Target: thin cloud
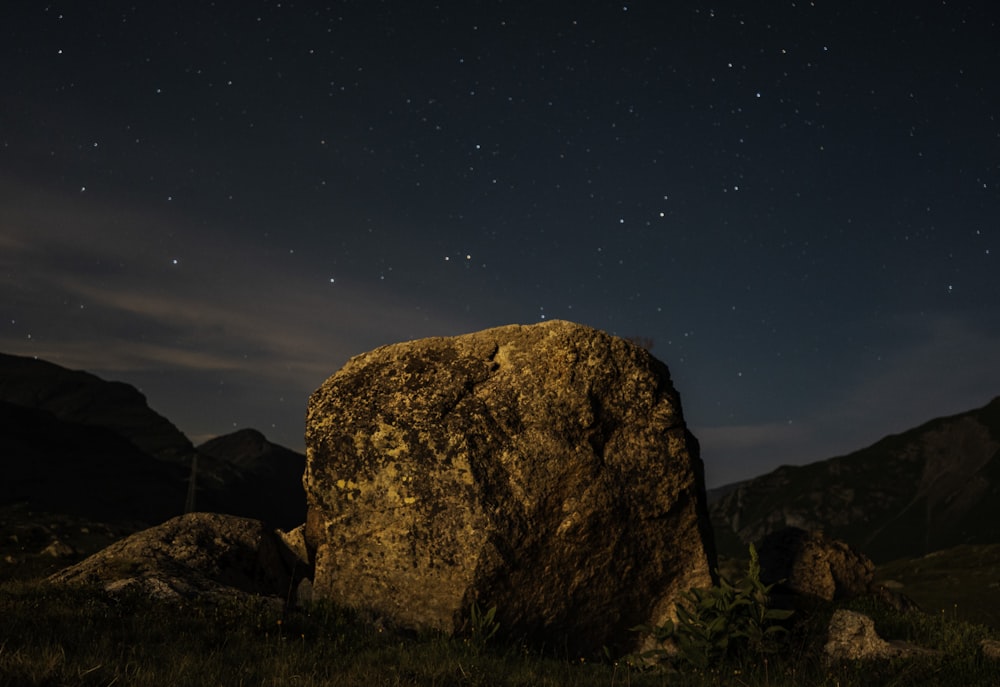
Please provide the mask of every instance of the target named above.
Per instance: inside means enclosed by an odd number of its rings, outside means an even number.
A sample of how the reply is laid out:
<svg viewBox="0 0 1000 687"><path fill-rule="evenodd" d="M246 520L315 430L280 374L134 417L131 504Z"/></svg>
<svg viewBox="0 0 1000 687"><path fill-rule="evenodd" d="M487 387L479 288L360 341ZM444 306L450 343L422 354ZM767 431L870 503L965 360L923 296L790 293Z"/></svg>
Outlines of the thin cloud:
<svg viewBox="0 0 1000 687"><path fill-rule="evenodd" d="M769 471L779 464L803 464L846 454L870 445L888 435L911 429L933 418L967 411L984 405L1000 393L1000 335L978 326L973 320L940 314L927 314L906 320L900 326L912 343L884 360L875 362L856 383L806 417L792 423L782 422L697 428L693 430L700 440L709 484L715 486L753 477Z"/></svg>
<svg viewBox="0 0 1000 687"><path fill-rule="evenodd" d="M32 348L32 355L41 359L58 362L65 367L90 371L125 373L153 369L167 370L174 369L199 370L204 371L239 370L242 366L230 358L206 352L186 350L173 347L119 340L106 340L97 344L90 342L73 342L54 344L41 344Z"/></svg>
<svg viewBox="0 0 1000 687"><path fill-rule="evenodd" d="M961 318L948 314L929 313L909 318L900 324L913 343L871 366L861 383L847 390L828 410L828 416L836 425L856 428L855 433L864 433L873 442L890 432L903 431L934 417L962 412L983 405L1000 393L1000 333L988 330L971 317Z"/></svg>
<svg viewBox="0 0 1000 687"><path fill-rule="evenodd" d="M697 427L692 430L699 440L702 458L705 464L706 480L710 486L716 486L754 477L772 469L777 464L802 462L802 458L815 448L814 428L807 424L786 421L751 425L739 425L708 427Z"/></svg>
<svg viewBox="0 0 1000 687"><path fill-rule="evenodd" d="M31 323L27 330L0 332L0 346L10 352L41 357L71 367L115 374L156 370L235 371L252 378L311 388L362 348L395 342L402 330L417 337L472 328L401 293L382 288L375 291L345 272L335 284L298 264L265 259L259 248L232 240L215 252L204 247L202 236L188 237L185 222L166 220L129 207L63 199L24 188L24 193L42 201L5 214L11 231L5 234L0 283L8 294L16 294L16 311ZM224 281L215 274L221 261L226 262ZM174 265L171 254L182 256Z"/></svg>

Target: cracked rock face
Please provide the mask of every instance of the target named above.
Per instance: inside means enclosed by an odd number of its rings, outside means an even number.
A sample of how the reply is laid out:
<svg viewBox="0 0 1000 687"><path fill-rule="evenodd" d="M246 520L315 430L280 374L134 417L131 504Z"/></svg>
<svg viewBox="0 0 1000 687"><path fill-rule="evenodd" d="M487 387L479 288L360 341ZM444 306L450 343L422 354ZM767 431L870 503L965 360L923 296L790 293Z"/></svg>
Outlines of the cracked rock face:
<svg viewBox="0 0 1000 687"><path fill-rule="evenodd" d="M635 345L591 328L552 320L532 326L507 326L451 338L431 338L384 347L352 359L310 396L306 431L307 463L304 479L308 508L305 540L316 565L313 596L368 610L402 627L459 632L474 601L484 608L495 606L503 630L517 637L586 653L607 645L629 646L638 639L628 628L671 618L681 590L710 584L714 558L697 443L687 429L666 366Z"/></svg>

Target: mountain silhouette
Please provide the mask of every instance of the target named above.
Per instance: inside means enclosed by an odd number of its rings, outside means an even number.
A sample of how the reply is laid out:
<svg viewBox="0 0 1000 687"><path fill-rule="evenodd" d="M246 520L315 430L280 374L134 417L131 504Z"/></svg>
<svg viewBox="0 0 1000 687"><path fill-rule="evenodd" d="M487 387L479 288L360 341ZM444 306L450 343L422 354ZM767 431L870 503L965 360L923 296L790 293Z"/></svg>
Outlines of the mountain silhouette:
<svg viewBox="0 0 1000 687"><path fill-rule="evenodd" d="M197 448L171 422L148 406L146 399L135 387L37 359L0 354L0 460L5 474L0 491L0 504L24 503L36 510L76 515L102 521L154 524L184 512L186 506L259 519L290 530L305 520L305 499L301 484L305 456L272 443L256 430L244 430L209 441ZM195 490L190 490L191 467L195 468Z"/></svg>
<svg viewBox="0 0 1000 687"><path fill-rule="evenodd" d="M963 544L992 544L1000 541L1000 396L983 407L955 415L934 419L904 433L888 436L870 446L846 455L802 466L782 466L770 473L714 491L709 507L720 553L736 556L745 555L747 542L759 542L766 534L786 526L823 530L829 535L848 542L878 562L919 555Z"/></svg>

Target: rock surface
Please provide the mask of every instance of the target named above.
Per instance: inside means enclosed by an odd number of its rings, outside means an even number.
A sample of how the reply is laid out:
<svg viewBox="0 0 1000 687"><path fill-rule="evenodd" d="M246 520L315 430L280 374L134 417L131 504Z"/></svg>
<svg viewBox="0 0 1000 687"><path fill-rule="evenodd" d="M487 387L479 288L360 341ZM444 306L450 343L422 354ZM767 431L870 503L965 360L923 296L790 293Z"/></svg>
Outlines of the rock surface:
<svg viewBox="0 0 1000 687"><path fill-rule="evenodd" d="M887 641L877 634L873 619L861 613L844 609L837 609L834 613L828 626L828 635L827 642L824 646L824 654L829 662L835 662L865 660L877 660L900 657L912 657L920 655L939 655L941 653L902 641Z"/></svg>
<svg viewBox="0 0 1000 687"><path fill-rule="evenodd" d="M868 593L874 576L875 566L865 555L855 551L843 541L830 539L819 531L809 531L791 527L772 532L758 546L761 566L761 580L766 584L777 584L782 592L829 601L852 598Z"/></svg>
<svg viewBox="0 0 1000 687"><path fill-rule="evenodd" d="M864 614L839 608L833 614L828 629L828 639L823 651L829 660L836 661L881 658L885 658L900 654L899 650L879 636L875 629L873 620Z"/></svg>
<svg viewBox="0 0 1000 687"><path fill-rule="evenodd" d="M991 640L985 639L980 641L980 650L983 657L991 661L996 661L1000 662L1000 640Z"/></svg>
<svg viewBox="0 0 1000 687"><path fill-rule="evenodd" d="M666 367L639 346L590 328L557 320L530 326L506 326L457 337L426 339L384 347L352 359L311 396L306 435L307 545L315 561L314 596L370 610L404 627L460 631L473 601L485 609L495 605L502 628L513 636L571 651L597 651L602 646L636 644L636 635L628 629L640 623L659 624L672 616L681 591L710 585L715 562L697 442L687 429Z"/></svg>
<svg viewBox="0 0 1000 687"><path fill-rule="evenodd" d="M283 545L281 537L257 520L210 513L193 513L173 518L158 526L138 532L109 546L84 560L49 577L49 581L58 584L96 584L111 592L137 587L147 593L163 598L207 598L245 594L285 597L294 583L290 554Z"/></svg>

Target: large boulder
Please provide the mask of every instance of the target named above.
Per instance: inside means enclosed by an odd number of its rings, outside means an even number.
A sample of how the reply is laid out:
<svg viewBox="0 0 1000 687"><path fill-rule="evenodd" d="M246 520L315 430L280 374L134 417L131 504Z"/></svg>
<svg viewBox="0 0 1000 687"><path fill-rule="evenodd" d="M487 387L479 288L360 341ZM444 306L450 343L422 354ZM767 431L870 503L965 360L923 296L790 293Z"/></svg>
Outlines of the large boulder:
<svg viewBox="0 0 1000 687"><path fill-rule="evenodd" d="M667 367L637 345L594 329L560 320L528 326L513 325L450 338L433 338L387 346L352 359L310 396L306 435L307 544L315 563L314 596L368 610L403 627L459 632L474 602L484 609L497 606L497 620L510 635L569 651L592 652L603 646L635 647L637 624L659 624L672 617L683 590L713 583L714 553L697 442L687 429Z"/></svg>

